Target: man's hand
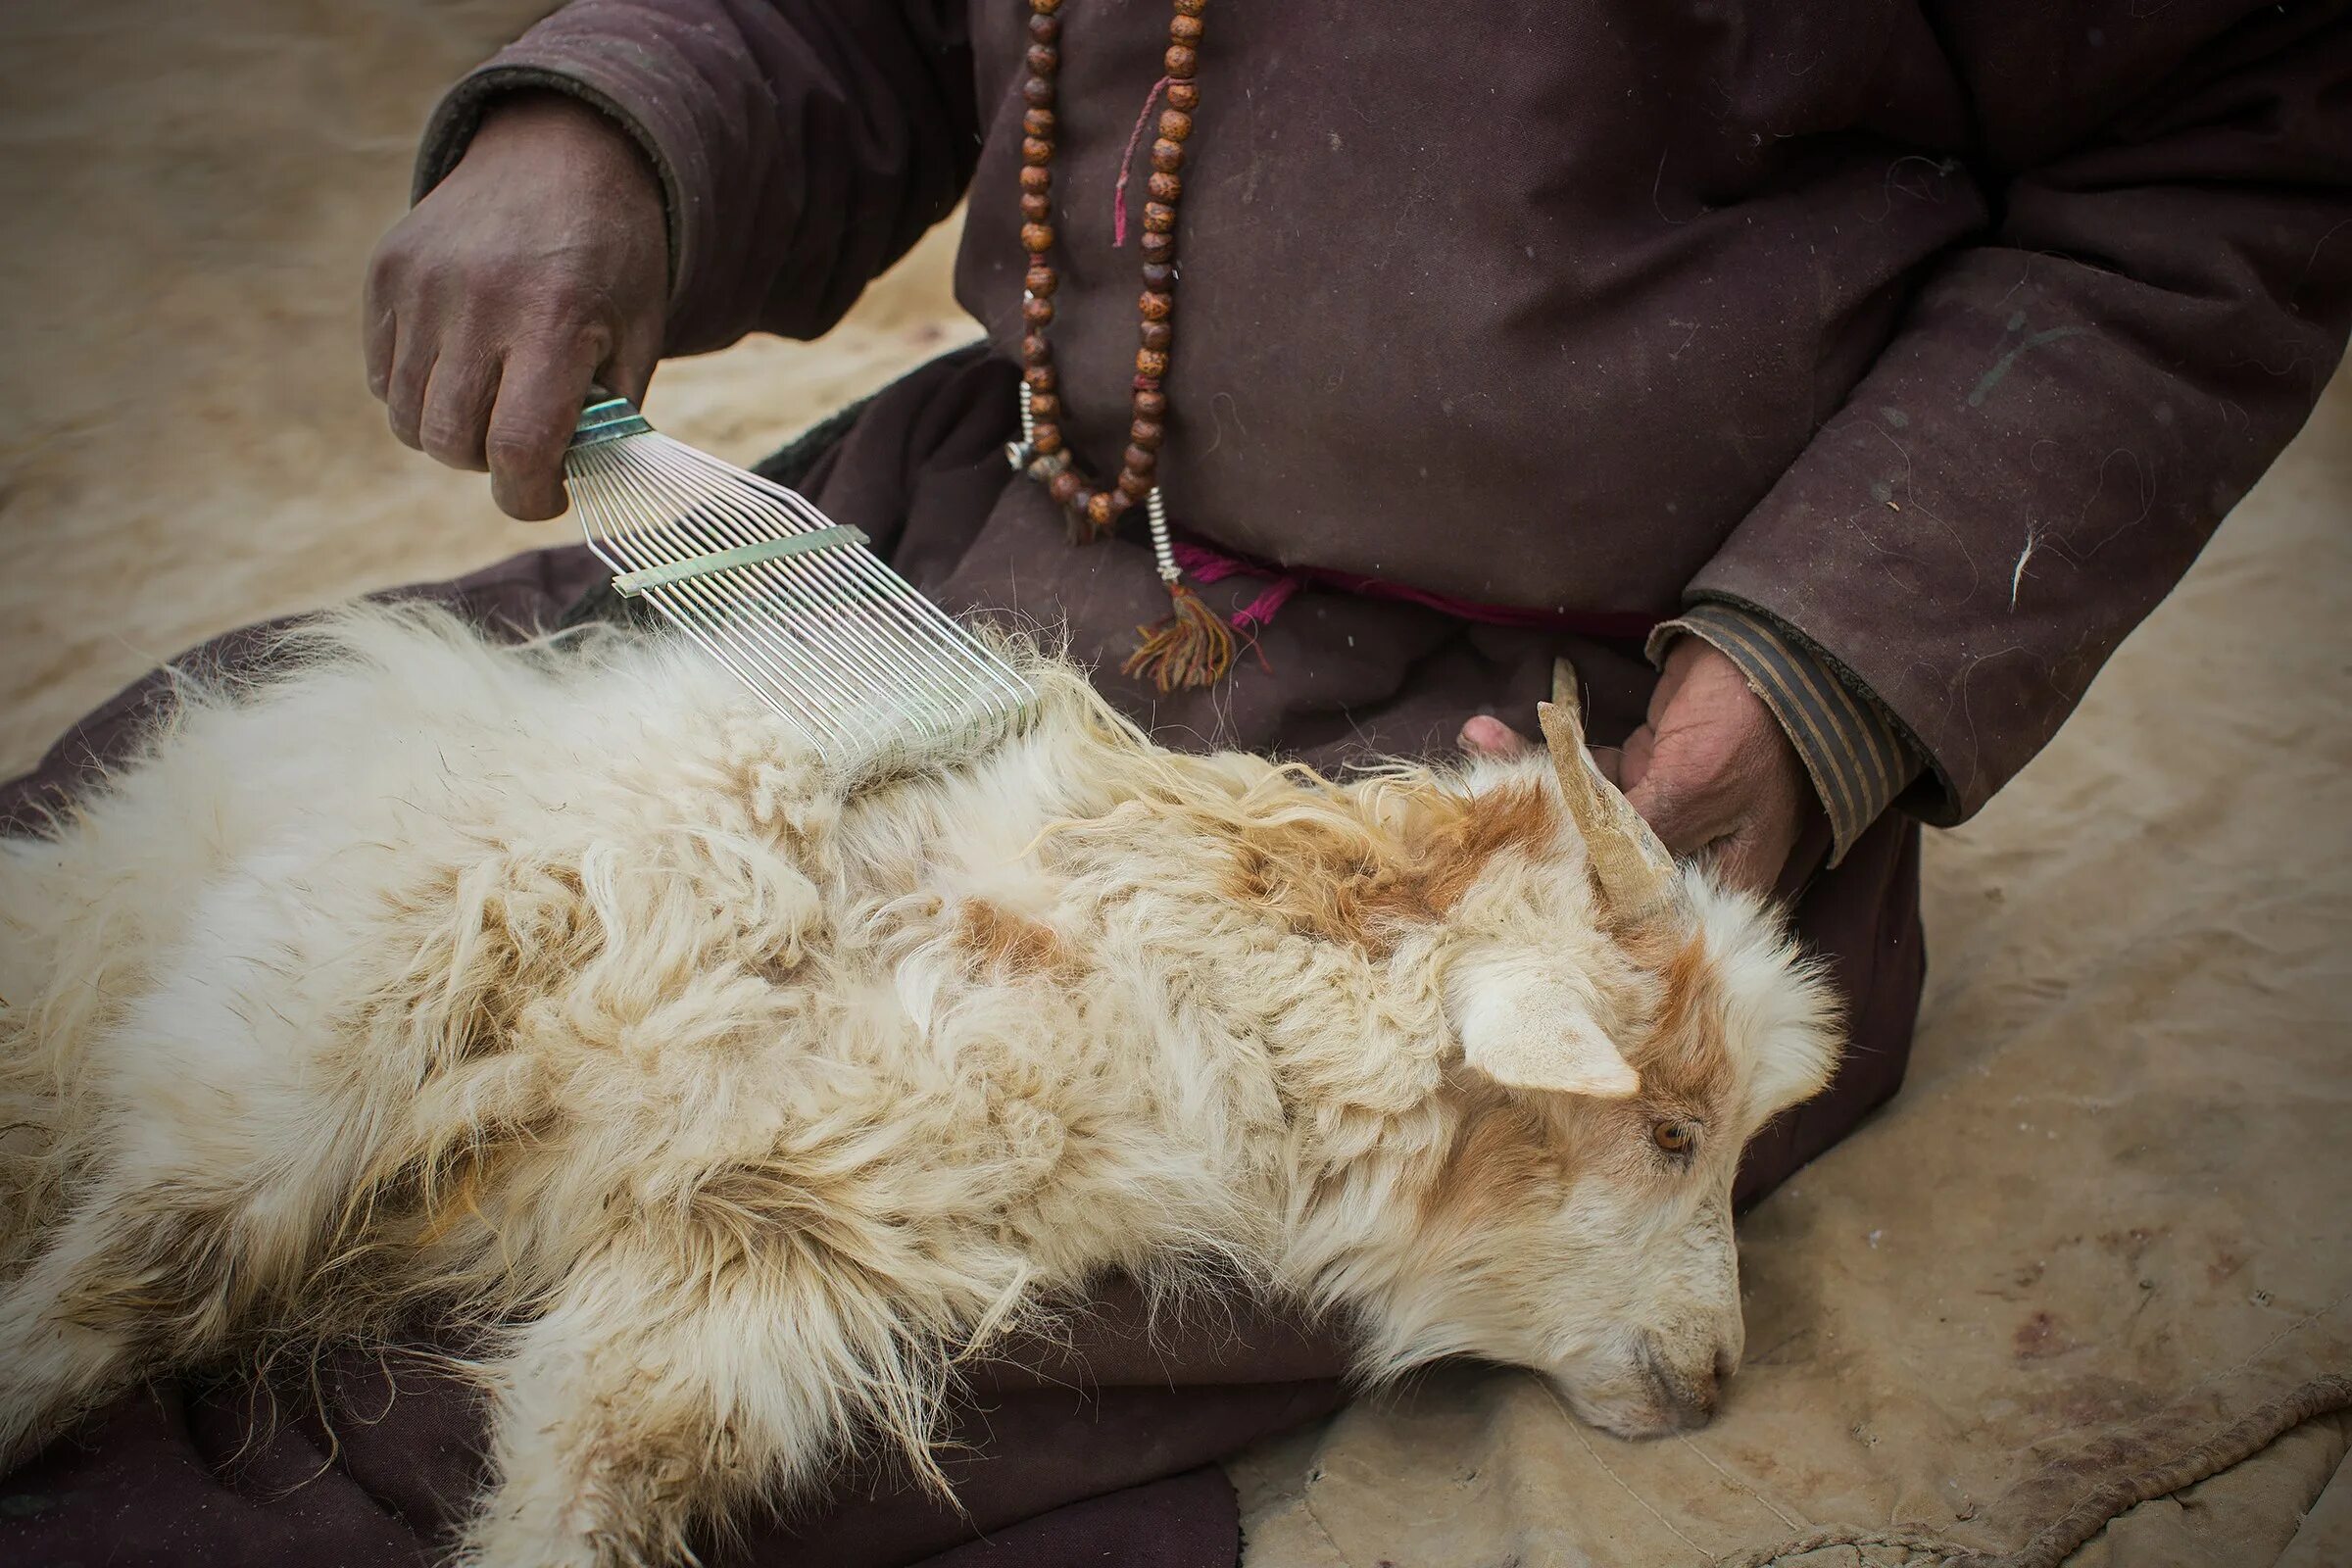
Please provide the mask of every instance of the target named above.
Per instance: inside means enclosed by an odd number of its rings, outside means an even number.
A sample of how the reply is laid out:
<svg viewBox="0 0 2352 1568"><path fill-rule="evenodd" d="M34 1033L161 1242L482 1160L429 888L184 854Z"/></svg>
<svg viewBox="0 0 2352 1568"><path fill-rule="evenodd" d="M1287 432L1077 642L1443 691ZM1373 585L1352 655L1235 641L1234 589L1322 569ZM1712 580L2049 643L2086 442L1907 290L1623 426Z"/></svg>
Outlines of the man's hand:
<svg viewBox="0 0 2352 1568"><path fill-rule="evenodd" d="M380 243L369 265L365 309L367 366L370 390L386 403L393 433L449 466L491 472L497 505L515 518L540 521L563 512L562 456L592 380L639 400L661 351L666 309L668 257L664 198L652 165L628 134L592 107L553 92L503 100L483 121L461 162Z"/></svg>
<svg viewBox="0 0 2352 1568"><path fill-rule="evenodd" d="M1761 894L1773 891L1815 804L1809 778L1780 723L1732 661L1699 638L1685 635L1674 645L1649 704L1646 722L1629 738L1614 769L1601 762L1669 850L1679 857L1712 855L1718 873L1728 882ZM1481 716L1465 724L1460 741L1471 751L1507 755L1529 744L1497 719Z"/></svg>

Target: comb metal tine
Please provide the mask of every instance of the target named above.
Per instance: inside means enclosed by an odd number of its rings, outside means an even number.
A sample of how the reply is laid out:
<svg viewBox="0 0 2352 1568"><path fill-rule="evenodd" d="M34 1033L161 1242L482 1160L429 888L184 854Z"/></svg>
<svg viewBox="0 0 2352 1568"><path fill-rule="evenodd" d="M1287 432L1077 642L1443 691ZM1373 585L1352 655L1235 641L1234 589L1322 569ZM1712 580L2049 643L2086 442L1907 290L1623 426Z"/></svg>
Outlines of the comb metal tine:
<svg viewBox="0 0 2352 1568"><path fill-rule="evenodd" d="M885 773L918 758L921 746L991 736L1014 722L1036 695L1023 675L851 535L766 555L762 549L836 526L807 498L662 435L623 400L606 399L586 411L565 461L584 538L601 561L617 574L654 573L639 596L784 719L828 767L847 775Z"/></svg>

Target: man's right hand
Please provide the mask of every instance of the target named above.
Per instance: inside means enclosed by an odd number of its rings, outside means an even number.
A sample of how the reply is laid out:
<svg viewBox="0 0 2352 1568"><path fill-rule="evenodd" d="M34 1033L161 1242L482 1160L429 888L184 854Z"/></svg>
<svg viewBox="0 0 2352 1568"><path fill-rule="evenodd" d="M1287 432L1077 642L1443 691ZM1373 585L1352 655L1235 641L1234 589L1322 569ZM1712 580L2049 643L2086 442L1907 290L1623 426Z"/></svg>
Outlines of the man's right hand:
<svg viewBox="0 0 2352 1568"><path fill-rule="evenodd" d="M663 193L650 161L628 133L591 106L552 92L504 99L484 119L462 160L381 241L369 264L365 312L369 389L385 403L397 438L453 466L492 473L496 504L515 518L541 521L564 511L562 457L591 382L640 400L662 347L669 259Z"/></svg>

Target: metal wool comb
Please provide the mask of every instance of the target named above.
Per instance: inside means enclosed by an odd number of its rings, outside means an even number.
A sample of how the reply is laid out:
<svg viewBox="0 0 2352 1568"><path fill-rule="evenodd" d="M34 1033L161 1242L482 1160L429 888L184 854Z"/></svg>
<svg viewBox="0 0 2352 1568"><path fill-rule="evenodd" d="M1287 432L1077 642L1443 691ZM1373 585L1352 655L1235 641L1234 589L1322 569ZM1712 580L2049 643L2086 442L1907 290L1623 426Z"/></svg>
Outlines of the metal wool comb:
<svg viewBox="0 0 2352 1568"><path fill-rule="evenodd" d="M615 574L612 585L624 597L641 598L742 681L807 739L829 770L852 780L896 771L952 748L977 746L1009 728L1036 698L1033 686L1007 662L925 598L870 551L861 530L834 523L801 495L657 432L627 398L604 397L585 407L564 458L569 492L589 547Z"/></svg>

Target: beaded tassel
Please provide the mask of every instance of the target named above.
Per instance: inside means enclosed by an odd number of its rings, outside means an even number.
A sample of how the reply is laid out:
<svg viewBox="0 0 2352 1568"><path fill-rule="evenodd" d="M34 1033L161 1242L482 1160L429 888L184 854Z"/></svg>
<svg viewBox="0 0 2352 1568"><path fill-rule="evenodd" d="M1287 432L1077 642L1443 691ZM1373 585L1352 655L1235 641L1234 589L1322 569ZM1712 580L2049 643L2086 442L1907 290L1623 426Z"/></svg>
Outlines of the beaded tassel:
<svg viewBox="0 0 2352 1568"><path fill-rule="evenodd" d="M1172 614L1155 624L1138 627L1140 643L1122 665L1122 674L1148 676L1159 691L1212 686L1232 670L1236 644L1234 629L1184 583L1174 557L1161 495L1155 486L1146 496L1146 508L1158 572L1172 599Z"/></svg>
<svg viewBox="0 0 2352 1568"><path fill-rule="evenodd" d="M1066 448L1056 367L1048 333L1059 274L1050 256L1055 244L1053 167L1055 162L1062 0L1030 0L1020 184L1021 243L1029 258L1024 278L1020 439L1006 448L1009 465L1040 482L1065 511L1076 542L1101 540L1137 502L1145 504L1159 573L1172 599L1172 613L1156 625L1139 627L1140 644L1122 667L1127 674L1147 674L1161 691L1212 685L1231 671L1236 632L1182 581L1155 475L1168 403L1164 389L1174 339L1175 229L1185 154L1200 96L1196 77L1205 0L1173 0L1163 75L1148 97L1118 181L1115 239L1124 244L1128 171L1152 107L1164 90L1167 108L1157 119L1142 225L1142 292L1138 301L1140 342L1131 388L1131 424L1116 482L1097 489Z"/></svg>
<svg viewBox="0 0 2352 1568"><path fill-rule="evenodd" d="M1058 375L1049 335L1059 277L1052 256L1056 244L1054 172L1060 128L1057 113L1062 0L1030 0L1029 44L1024 59L1020 243L1027 254L1021 356L1028 417L1024 427L1025 470L1039 478L1069 515L1079 540L1101 539L1153 488L1167 407L1164 385L1174 339L1175 229L1185 152L1200 94L1195 78L1205 0L1172 0L1168 46L1162 57L1166 110L1157 118L1143 216L1139 338L1131 390L1131 420L1120 470L1111 485L1098 486L1066 453Z"/></svg>

